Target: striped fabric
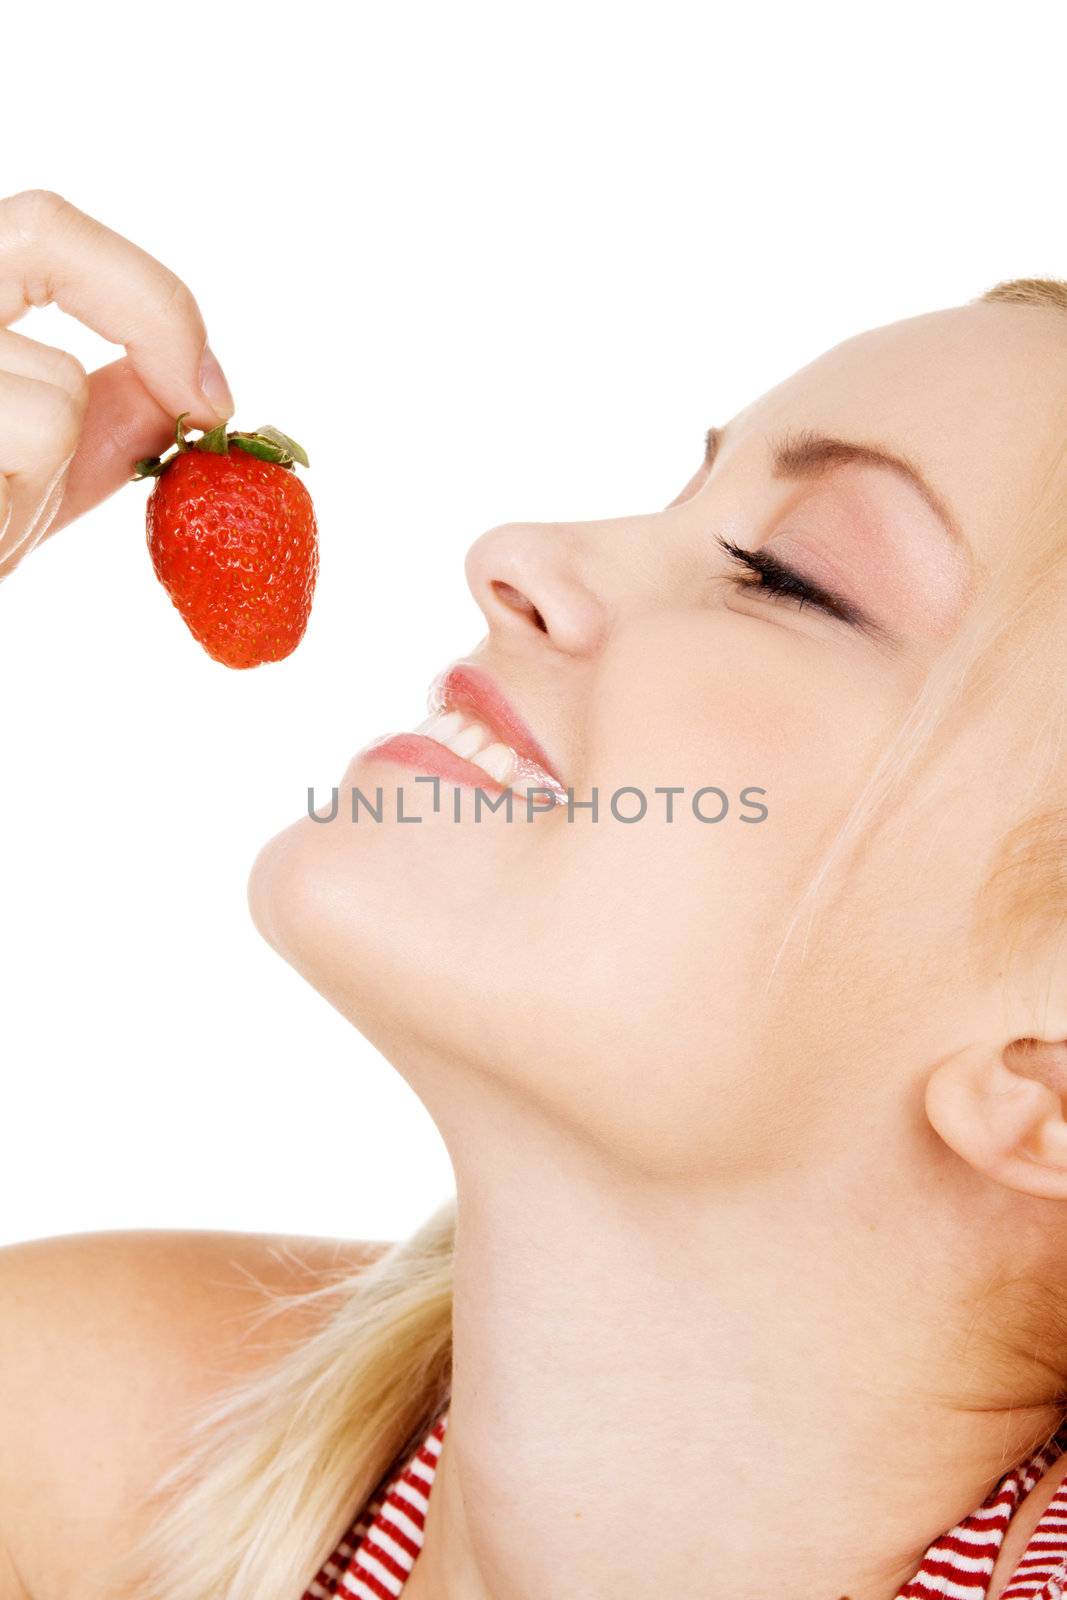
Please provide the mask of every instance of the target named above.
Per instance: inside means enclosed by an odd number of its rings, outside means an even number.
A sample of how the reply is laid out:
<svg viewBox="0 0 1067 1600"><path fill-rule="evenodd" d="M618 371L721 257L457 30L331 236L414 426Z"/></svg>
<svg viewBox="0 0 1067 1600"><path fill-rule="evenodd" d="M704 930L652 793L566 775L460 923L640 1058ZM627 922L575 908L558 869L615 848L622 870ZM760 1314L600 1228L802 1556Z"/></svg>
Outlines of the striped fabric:
<svg viewBox="0 0 1067 1600"><path fill-rule="evenodd" d="M1050 1442L1028 1456L999 1481L980 1508L939 1538L928 1549L918 1572L900 1592L896 1600L986 1600L991 1574L1011 1519L1027 1494L1067 1448L1067 1422ZM1002 1593L1001 1600L1063 1600L1067 1593L1067 1479L1059 1487L1033 1531L1025 1551Z"/></svg>
<svg viewBox="0 0 1067 1600"><path fill-rule="evenodd" d="M307 1589L302 1600L322 1600L326 1596L350 1596L362 1600L391 1600L400 1595L422 1546L429 1496L448 1421L447 1411L434 1423L424 1440L400 1470L372 1498Z"/></svg>
<svg viewBox="0 0 1067 1600"><path fill-rule="evenodd" d="M447 1410L434 1422L421 1445L371 1499L307 1589L301 1600L353 1597L357 1600L397 1600L422 1546L429 1497L448 1421ZM1000 1480L980 1508L930 1545L918 1571L900 1591L895 1600L986 1600L991 1574L1011 1519L1030 1490L1067 1448L1067 1420L1052 1441L1027 1457ZM1000 1600L1067 1600L1067 1479L1063 1480L1042 1515Z"/></svg>
<svg viewBox="0 0 1067 1600"><path fill-rule="evenodd" d="M1067 1593L1067 1479L1058 1488L1033 1535L1008 1587L1003 1592L1002 1600L1062 1600Z"/></svg>

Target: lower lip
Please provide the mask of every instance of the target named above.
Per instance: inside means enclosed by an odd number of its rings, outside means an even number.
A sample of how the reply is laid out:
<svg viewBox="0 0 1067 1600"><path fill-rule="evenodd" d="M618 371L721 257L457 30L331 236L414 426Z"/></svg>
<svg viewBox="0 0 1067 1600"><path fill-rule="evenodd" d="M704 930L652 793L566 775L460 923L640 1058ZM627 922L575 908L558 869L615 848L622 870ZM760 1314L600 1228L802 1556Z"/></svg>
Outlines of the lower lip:
<svg viewBox="0 0 1067 1600"><path fill-rule="evenodd" d="M439 777L457 786L479 788L494 793L506 793L508 786L500 784L481 768L429 737L414 733L402 733L374 742L358 753L357 761L384 761L408 767L423 775Z"/></svg>

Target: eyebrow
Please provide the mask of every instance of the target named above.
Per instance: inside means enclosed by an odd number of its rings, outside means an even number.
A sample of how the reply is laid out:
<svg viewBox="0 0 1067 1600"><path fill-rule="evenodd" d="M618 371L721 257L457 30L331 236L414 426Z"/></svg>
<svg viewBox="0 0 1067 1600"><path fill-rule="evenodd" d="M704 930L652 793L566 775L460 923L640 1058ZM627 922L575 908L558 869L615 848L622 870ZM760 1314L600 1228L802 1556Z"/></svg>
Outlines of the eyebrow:
<svg viewBox="0 0 1067 1600"><path fill-rule="evenodd" d="M944 500L914 463L903 456L879 445L865 444L819 434L810 429L799 429L788 433L771 448L774 476L795 479L816 478L846 464L868 465L890 471L911 484L937 516L951 537L969 553L969 545L957 520ZM705 465L711 468L727 430L723 427L710 427L705 437Z"/></svg>

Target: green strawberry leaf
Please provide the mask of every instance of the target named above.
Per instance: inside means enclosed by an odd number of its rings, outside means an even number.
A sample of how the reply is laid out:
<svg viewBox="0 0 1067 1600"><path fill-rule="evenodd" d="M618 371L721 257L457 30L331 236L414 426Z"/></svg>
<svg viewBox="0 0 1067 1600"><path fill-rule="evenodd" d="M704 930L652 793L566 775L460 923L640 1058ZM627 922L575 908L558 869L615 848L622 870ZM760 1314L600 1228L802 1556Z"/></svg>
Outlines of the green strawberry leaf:
<svg viewBox="0 0 1067 1600"><path fill-rule="evenodd" d="M228 454L228 446L226 425L224 421L214 429L204 432L200 438L195 441L194 448L205 452L223 455Z"/></svg>
<svg viewBox="0 0 1067 1600"><path fill-rule="evenodd" d="M310 465L307 455L304 449L291 438L273 426L267 425L256 429L256 436L276 444L290 457L305 467Z"/></svg>
<svg viewBox="0 0 1067 1600"><path fill-rule="evenodd" d="M225 421L209 431L203 431L199 438L191 441L186 438L184 421L192 413L185 411L176 420L175 437L177 448L166 456L147 457L137 462L130 481L150 476L159 477L181 453L193 449L224 456L228 454L230 446L236 446L254 457L291 469L296 461L305 466L310 466L307 454L301 446L280 430L268 425L253 432L227 432Z"/></svg>
<svg viewBox="0 0 1067 1600"><path fill-rule="evenodd" d="M291 467L293 463L291 454L279 445L255 435L246 435L236 434L231 436L231 443L253 456L286 467Z"/></svg>

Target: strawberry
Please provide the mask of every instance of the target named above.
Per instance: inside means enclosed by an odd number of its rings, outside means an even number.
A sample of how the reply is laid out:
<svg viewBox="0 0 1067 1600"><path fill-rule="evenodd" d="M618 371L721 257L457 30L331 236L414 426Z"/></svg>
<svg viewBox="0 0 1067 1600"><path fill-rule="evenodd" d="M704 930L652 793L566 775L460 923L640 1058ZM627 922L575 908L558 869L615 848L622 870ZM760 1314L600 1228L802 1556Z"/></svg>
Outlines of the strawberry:
<svg viewBox="0 0 1067 1600"><path fill-rule="evenodd" d="M294 461L309 465L304 449L276 429L265 426L254 433L226 432L225 423L191 442L184 437L184 412L176 424L177 450L165 458L151 457L137 463L133 478L152 476L157 480L147 503L147 540L155 572L196 639L214 659L232 668L246 668L285 658L296 648L306 630L318 569L317 527L310 495L294 471Z"/></svg>

